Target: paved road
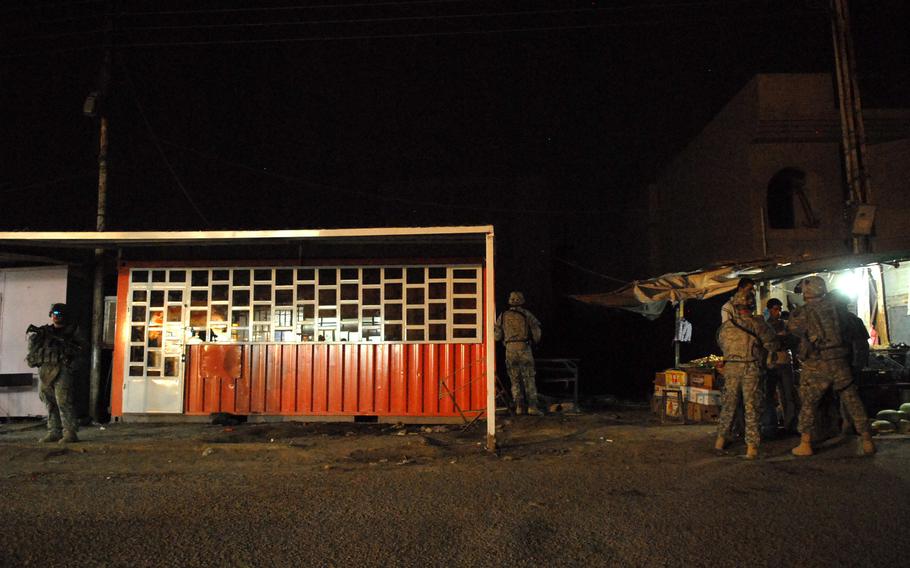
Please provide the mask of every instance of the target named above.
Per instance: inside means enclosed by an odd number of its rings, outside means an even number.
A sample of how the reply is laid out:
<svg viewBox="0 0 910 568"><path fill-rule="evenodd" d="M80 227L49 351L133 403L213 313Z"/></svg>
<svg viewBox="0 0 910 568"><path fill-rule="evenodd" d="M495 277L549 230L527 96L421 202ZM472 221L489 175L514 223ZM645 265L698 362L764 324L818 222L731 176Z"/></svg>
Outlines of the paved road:
<svg viewBox="0 0 910 568"><path fill-rule="evenodd" d="M61 449L33 444L40 430L0 429L0 563L4 566L793 566L898 566L910 555L910 446L904 438L881 439L877 457L860 458L855 440L826 446L815 458L798 460L787 455L793 439L765 444L761 461L749 463L738 456L741 446L722 456L711 451L712 435L708 426L656 427L642 415L614 414L516 419L502 430L503 452L496 458L478 446L483 432L432 431L356 425L242 425L230 430L211 425L177 426L121 425L83 430L84 443Z"/></svg>

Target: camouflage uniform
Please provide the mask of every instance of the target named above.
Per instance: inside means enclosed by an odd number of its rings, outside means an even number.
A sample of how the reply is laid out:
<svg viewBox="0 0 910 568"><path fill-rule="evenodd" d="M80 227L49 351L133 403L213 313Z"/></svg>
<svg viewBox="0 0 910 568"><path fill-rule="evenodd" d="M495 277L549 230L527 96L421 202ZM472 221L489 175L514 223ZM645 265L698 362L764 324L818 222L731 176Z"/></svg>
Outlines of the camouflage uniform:
<svg viewBox="0 0 910 568"><path fill-rule="evenodd" d="M522 407L522 386L524 387L527 409L537 409L538 399L535 378L535 364L531 344L539 342L541 335L540 323L532 313L520 306L524 303L524 296L519 292L511 292L509 299L510 308L499 315L494 325L494 336L497 341L502 341L505 347L506 368L510 379L513 399L518 408Z"/></svg>
<svg viewBox="0 0 910 568"><path fill-rule="evenodd" d="M46 325L41 327L30 326L27 362L30 367L37 367L40 383L39 397L45 405L48 413L47 429L58 438L62 431L76 433L78 426L74 403L75 387L74 380L75 362L82 348L76 325L68 325L58 328L52 325Z"/></svg>
<svg viewBox="0 0 910 568"><path fill-rule="evenodd" d="M794 311L787 325L788 331L800 339L799 358L801 364L800 395L802 404L799 417L798 430L801 434L811 434L815 424L818 403L830 387L840 396L843 407L852 419L858 433L862 434L869 431L867 416L854 384L849 361L850 349L844 342L844 336L835 304L826 296L807 298L805 305Z"/></svg>
<svg viewBox="0 0 910 568"><path fill-rule="evenodd" d="M760 316L743 316L737 313L734 317L723 323L719 329L717 339L724 355L724 389L721 413L718 422L718 438L725 438L729 436L735 412L742 395L745 413L745 435L746 443L751 446L758 446L760 439L758 420L761 414L763 398L762 369L766 358L762 350L774 351L776 347L776 337L773 331ZM735 304L740 305L740 300L735 299Z"/></svg>

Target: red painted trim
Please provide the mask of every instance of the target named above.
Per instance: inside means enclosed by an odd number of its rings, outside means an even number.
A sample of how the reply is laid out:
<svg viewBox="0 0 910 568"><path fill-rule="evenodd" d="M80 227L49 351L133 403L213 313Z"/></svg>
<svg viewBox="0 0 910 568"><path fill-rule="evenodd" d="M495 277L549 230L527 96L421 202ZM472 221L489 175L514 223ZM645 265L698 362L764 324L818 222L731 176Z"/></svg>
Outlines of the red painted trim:
<svg viewBox="0 0 910 568"><path fill-rule="evenodd" d="M112 417L118 418L123 416L123 403L124 379L126 366L125 362L129 349L130 328L129 321L129 315L127 310L129 289L129 270L122 268L118 270L117 293L116 337L112 359L111 410Z"/></svg>
<svg viewBox="0 0 910 568"><path fill-rule="evenodd" d="M120 262L120 268L132 269L179 268L220 268L268 266L273 267L303 268L333 266L345 267L374 266L406 266L482 264L482 259L473 257L461 258L440 258L426 257L428 258L352 259L252 259L222 260L174 260L136 261L124 260Z"/></svg>

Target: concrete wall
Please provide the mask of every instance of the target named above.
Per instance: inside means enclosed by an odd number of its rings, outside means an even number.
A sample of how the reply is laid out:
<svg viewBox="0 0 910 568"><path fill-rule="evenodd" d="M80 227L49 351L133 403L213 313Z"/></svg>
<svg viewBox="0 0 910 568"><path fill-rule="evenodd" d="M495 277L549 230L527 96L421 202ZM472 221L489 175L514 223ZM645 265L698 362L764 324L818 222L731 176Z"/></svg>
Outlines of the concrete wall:
<svg viewBox="0 0 910 568"><path fill-rule="evenodd" d="M867 146L868 168L872 193L872 203L877 205L875 224L875 236L872 240L874 251L910 251L910 138L898 141Z"/></svg>
<svg viewBox="0 0 910 568"><path fill-rule="evenodd" d="M49 322L48 311L52 303L65 301L67 285L67 267L41 267L35 268L0 269L0 374L34 373L26 364L27 344L26 330L29 324L42 325ZM38 389L36 379L30 387L0 387L0 415L13 417L43 415L47 412L38 397Z"/></svg>

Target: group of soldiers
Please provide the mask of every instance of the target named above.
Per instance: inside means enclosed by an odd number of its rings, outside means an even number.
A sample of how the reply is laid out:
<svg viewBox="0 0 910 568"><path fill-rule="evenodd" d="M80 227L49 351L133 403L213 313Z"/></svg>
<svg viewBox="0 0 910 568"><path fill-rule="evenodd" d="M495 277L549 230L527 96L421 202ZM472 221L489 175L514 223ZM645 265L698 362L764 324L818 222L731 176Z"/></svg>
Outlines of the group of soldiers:
<svg viewBox="0 0 910 568"><path fill-rule="evenodd" d="M781 302L769 304L769 321L755 314L754 281L742 279L734 296L722 309L722 322L717 334L718 343L723 353L724 394L715 448L722 451L731 435L736 408L742 399L744 410L745 424L746 458L757 458L761 439L760 424L766 393L773 397L775 382L780 386L785 426L788 412L794 413L794 396L785 390L793 387L792 374L788 377L784 371L790 364L790 349L794 352L800 368L798 430L801 442L791 452L799 457L813 455L812 437L822 398L830 389L840 398L842 410L850 420L861 437L863 453L870 456L875 453L867 416L854 382L852 368L863 345L868 351L868 333L864 337L856 327L857 318L848 312L843 302L834 294L828 293L825 281L817 276L810 276L799 283L805 304L795 309L786 322L780 316ZM865 329L859 321L863 334Z"/></svg>

